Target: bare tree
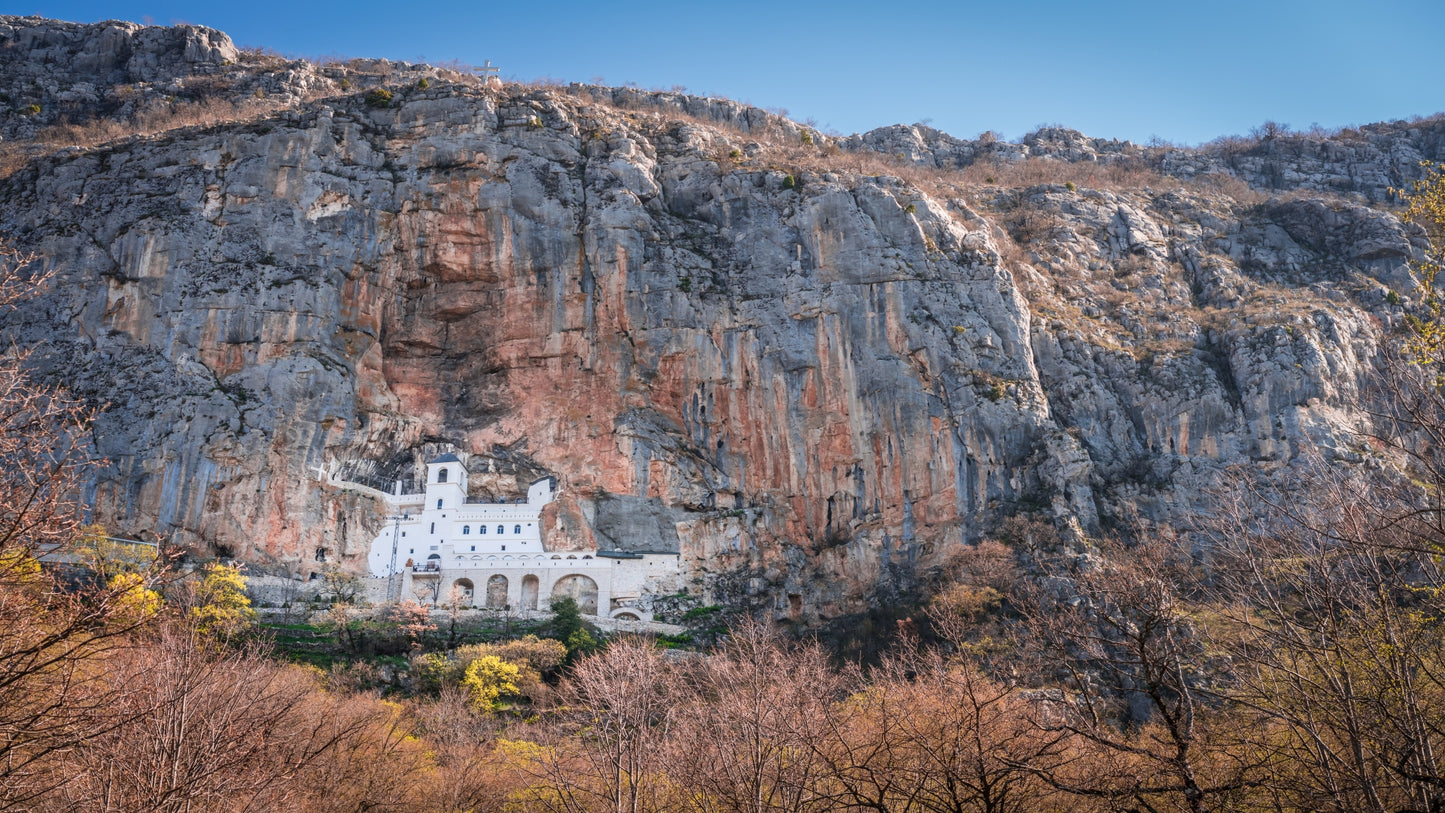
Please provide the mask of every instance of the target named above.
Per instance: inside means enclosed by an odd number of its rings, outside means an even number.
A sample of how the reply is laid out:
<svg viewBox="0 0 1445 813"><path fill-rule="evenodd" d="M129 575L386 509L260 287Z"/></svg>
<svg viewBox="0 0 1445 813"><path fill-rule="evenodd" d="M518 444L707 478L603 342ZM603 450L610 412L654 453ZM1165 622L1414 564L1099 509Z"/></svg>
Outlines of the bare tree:
<svg viewBox="0 0 1445 813"><path fill-rule="evenodd" d="M95 662L126 643L126 635L147 619L125 611L132 586L68 581L40 565L37 557L58 552L75 539L79 531L81 482L92 464L88 429L94 411L58 388L38 384L25 372L26 354L13 349L0 356L0 810L24 808L64 780L48 768L50 761L73 750L92 732L105 730L125 719L115 712L115 698ZM30 273L30 259L0 242L0 313L45 280Z"/></svg>
<svg viewBox="0 0 1445 813"><path fill-rule="evenodd" d="M520 763L532 779L549 789L534 800L540 809L574 812L601 810L625 813L670 809L665 799L669 786L662 778L666 747L674 720L676 695L673 676L662 651L643 639L623 639L578 663L569 680L564 683L548 716L554 726L550 736L539 737L549 748Z"/></svg>
<svg viewBox="0 0 1445 813"><path fill-rule="evenodd" d="M1045 732L1070 734L1081 758L1036 767L1055 787L1078 796L1136 805L1146 810L1175 809L1198 813L1225 808L1258 780L1256 761L1231 730L1234 718L1211 701L1218 693L1209 683L1225 672L1212 662L1189 605L1175 585L1189 582L1183 573L1188 564L1174 544L1152 540L1129 548L1106 546L1102 557L1086 557L1050 571L1050 577L1019 593L1026 618L1024 645L1037 648L1051 672L1046 678L1064 685L1067 696L1058 702L1038 703L1038 723Z"/></svg>
<svg viewBox="0 0 1445 813"><path fill-rule="evenodd" d="M1056 793L1036 775L1043 766L1053 764L1065 749L1066 734L1042 731L1030 718L1030 705L1015 688L987 678L973 661L932 650L910 650L886 659L872 674L870 684L831 709L832 735L820 743L839 802L853 809L896 812L961 813L968 811L995 813L1041 809Z"/></svg>
<svg viewBox="0 0 1445 813"><path fill-rule="evenodd" d="M828 735L830 705L844 695L844 684L817 644L789 646L778 629L763 621L747 620L733 627L728 638L711 657L697 660L689 677L689 693L678 721L673 762L677 780L695 789L694 805L704 813L727 811L819 811L836 809L827 777L828 767L815 746Z"/></svg>
<svg viewBox="0 0 1445 813"><path fill-rule="evenodd" d="M0 580L25 559L70 543L77 538L80 525L80 485L87 470L93 465L88 428L95 411L58 388L37 384L25 370L28 354L12 347L0 357L0 469ZM18 300L47 282L47 276L31 273L34 259L0 240L0 313L9 312Z"/></svg>
<svg viewBox="0 0 1445 813"><path fill-rule="evenodd" d="M336 713L335 702L319 692L313 679L298 669L264 659L258 650L218 647L188 624L168 623L145 645L106 658L105 681L116 689L107 696L121 705L122 723L97 732L68 754L61 771L67 780L46 801L51 808L117 811L270 810L296 799L298 783L321 757L366 728L365 717Z"/></svg>
<svg viewBox="0 0 1445 813"><path fill-rule="evenodd" d="M1218 631L1218 644L1231 655L1239 682L1229 696L1258 715L1259 744L1282 769L1272 778L1270 790L1289 803L1317 810L1445 810L1445 774L1439 756L1445 740L1445 636L1437 620L1445 615L1445 575L1420 524L1430 513L1416 514L1393 500L1400 494L1392 484L1382 491L1328 469L1317 469L1305 490L1295 489L1288 515L1275 514L1263 523L1245 506L1223 514L1229 521L1215 525L1215 577L1221 617L1230 623ZM1389 515L1408 521L1381 523Z"/></svg>
<svg viewBox="0 0 1445 813"><path fill-rule="evenodd" d="M433 751L437 777L427 783L430 792L424 796L432 810L485 812L503 810L510 794L521 789L522 783L516 781L502 768L495 749L501 726L493 715L476 713L467 692L455 686L443 686L434 700L414 705L412 715L418 725L417 734L425 738Z"/></svg>

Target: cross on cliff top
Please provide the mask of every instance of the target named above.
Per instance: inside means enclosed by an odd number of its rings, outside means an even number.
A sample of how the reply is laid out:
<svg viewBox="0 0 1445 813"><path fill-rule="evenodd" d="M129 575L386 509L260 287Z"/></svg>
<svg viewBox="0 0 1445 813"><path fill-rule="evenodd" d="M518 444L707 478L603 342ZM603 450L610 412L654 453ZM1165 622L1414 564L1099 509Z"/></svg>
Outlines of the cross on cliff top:
<svg viewBox="0 0 1445 813"><path fill-rule="evenodd" d="M481 66L473 68L474 72L483 78L484 82L490 84L491 80L495 79L500 82L499 74L500 68L491 64L489 59Z"/></svg>

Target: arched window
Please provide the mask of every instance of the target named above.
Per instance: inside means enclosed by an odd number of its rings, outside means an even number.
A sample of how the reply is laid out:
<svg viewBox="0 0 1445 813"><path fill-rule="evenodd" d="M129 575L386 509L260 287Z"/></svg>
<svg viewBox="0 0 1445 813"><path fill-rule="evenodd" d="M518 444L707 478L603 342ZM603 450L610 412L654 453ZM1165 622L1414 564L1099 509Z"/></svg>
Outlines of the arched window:
<svg viewBox="0 0 1445 813"><path fill-rule="evenodd" d="M521 525L519 524L514 527L514 534L520 534L521 530Z"/></svg>
<svg viewBox="0 0 1445 813"><path fill-rule="evenodd" d="M479 527L479 534L486 534L487 532L487 526L483 525Z"/></svg>
<svg viewBox="0 0 1445 813"><path fill-rule="evenodd" d="M469 535L470 531L470 527L469 525L465 525L464 524L462 533L465 535Z"/></svg>
<svg viewBox="0 0 1445 813"><path fill-rule="evenodd" d="M498 524L497 529L497 533L499 534L503 534L505 533L504 526Z"/></svg>
<svg viewBox="0 0 1445 813"><path fill-rule="evenodd" d="M448 480L448 469L444 467L438 471L437 483L446 483Z"/></svg>
<svg viewBox="0 0 1445 813"><path fill-rule="evenodd" d="M443 499L438 498L437 503L437 509L441 509L443 505Z"/></svg>
<svg viewBox="0 0 1445 813"><path fill-rule="evenodd" d="M433 521L430 526L430 533L435 534L435 524Z"/></svg>

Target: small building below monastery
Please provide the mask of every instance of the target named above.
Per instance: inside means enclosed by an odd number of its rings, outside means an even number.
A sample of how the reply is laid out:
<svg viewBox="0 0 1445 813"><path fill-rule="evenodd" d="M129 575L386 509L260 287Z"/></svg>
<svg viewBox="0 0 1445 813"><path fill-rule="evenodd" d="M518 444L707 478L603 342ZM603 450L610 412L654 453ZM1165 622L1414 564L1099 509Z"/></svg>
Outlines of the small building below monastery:
<svg viewBox="0 0 1445 813"><path fill-rule="evenodd" d="M444 454L428 462L426 482L422 493L402 494L399 482L390 494L331 475L325 479L330 485L358 490L382 501L387 520L374 539L367 559L371 577L389 580L391 599L412 598L431 604L454 604L524 613L549 609L552 599L572 596L587 615L651 622L650 597L676 592L679 575L679 554L674 551L625 551L615 550L551 551L545 546L541 515L544 507L556 499L557 478L547 476L531 483L525 497L513 502L482 503L469 499L466 467L455 454Z"/></svg>

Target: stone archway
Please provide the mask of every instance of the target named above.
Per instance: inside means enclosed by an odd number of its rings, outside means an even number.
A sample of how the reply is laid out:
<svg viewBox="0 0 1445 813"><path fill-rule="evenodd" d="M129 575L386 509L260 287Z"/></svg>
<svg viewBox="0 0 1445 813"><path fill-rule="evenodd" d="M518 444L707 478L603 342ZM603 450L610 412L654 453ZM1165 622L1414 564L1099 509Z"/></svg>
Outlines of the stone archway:
<svg viewBox="0 0 1445 813"><path fill-rule="evenodd" d="M495 574L488 579L487 584L486 607L492 609L503 609L507 608L508 580L506 576L499 574Z"/></svg>
<svg viewBox="0 0 1445 813"><path fill-rule="evenodd" d="M537 576L529 574L523 577L521 585L521 605L524 610L537 610L538 606L539 592L539 580Z"/></svg>
<svg viewBox="0 0 1445 813"><path fill-rule="evenodd" d="M466 606L471 606L474 602L474 595L475 591L473 582L469 579L465 578L460 578L454 581L452 588L452 594L446 598L449 602L454 599L459 604Z"/></svg>
<svg viewBox="0 0 1445 813"><path fill-rule="evenodd" d="M594 616L598 614L598 584L588 576L577 574L573 574L558 579L552 590L551 598L552 602L563 597L571 597L576 601L580 611L584 614Z"/></svg>

